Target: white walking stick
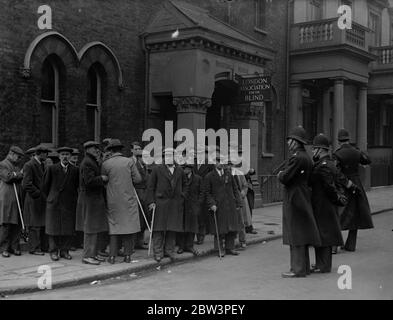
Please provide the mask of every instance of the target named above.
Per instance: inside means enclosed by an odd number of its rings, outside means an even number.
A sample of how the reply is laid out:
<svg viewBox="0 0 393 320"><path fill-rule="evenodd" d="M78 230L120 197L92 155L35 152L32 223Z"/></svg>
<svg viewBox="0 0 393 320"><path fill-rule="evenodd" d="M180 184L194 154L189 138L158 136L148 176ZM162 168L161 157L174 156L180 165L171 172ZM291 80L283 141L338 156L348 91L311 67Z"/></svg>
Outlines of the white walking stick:
<svg viewBox="0 0 393 320"><path fill-rule="evenodd" d="M26 230L23 218L23 216L21 208L17 191L16 185L17 184L13 183L14 190L17 203L19 214L21 220L22 228L22 235L26 243L28 240L27 232Z"/></svg>
<svg viewBox="0 0 393 320"><path fill-rule="evenodd" d="M151 248L152 239L153 231L154 222L155 212L156 207L154 205L152 215L152 219L150 233L149 243L148 252L148 256L150 256Z"/></svg>
<svg viewBox="0 0 393 320"><path fill-rule="evenodd" d="M213 212L215 224L216 232L217 241L218 245L219 257L221 261L222 258L221 249L221 245L219 235L217 221L216 215L216 211L212 210Z"/></svg>
<svg viewBox="0 0 393 320"><path fill-rule="evenodd" d="M134 187L135 196L136 194L137 201L142 213L144 219L146 224L149 231L150 233L151 231L151 227L150 227L145 214L141 203L135 188Z"/></svg>

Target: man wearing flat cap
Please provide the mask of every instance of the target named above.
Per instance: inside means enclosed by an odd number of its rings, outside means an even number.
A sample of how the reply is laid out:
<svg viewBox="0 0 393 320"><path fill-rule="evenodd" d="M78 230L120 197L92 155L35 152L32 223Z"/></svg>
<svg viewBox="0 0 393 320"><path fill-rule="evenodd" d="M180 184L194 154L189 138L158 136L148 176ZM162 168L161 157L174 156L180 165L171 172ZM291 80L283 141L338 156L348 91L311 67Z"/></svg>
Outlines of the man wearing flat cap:
<svg viewBox="0 0 393 320"><path fill-rule="evenodd" d="M20 228L20 222L19 211L14 186L16 187L18 197L20 202L22 193L21 184L23 178L23 174L21 170L20 164L24 156L23 150L16 146L12 146L10 149L6 159L0 162L0 251L2 252L2 256L6 258L10 257L10 252L17 256L21 255L19 246Z"/></svg>
<svg viewBox="0 0 393 320"><path fill-rule="evenodd" d="M278 178L284 186L283 213L283 245L290 245L290 262L291 268L289 272L282 273L282 277L286 278L305 277L310 273L309 246L320 246L321 242L319 232L313 212L311 201L311 192L308 184L313 164L305 149L305 145L307 144L306 133L302 126L293 129L287 139L290 155L285 167L278 175Z"/></svg>
<svg viewBox="0 0 393 320"><path fill-rule="evenodd" d="M46 199L42 189L43 180L45 169L45 162L50 151L48 148L43 145L39 145L34 148L35 152L33 158L25 164L23 168L24 176L22 181L22 185L26 193L25 197L23 214L24 212L24 222L29 231L29 253L35 255L45 255L41 250L42 246L41 239L45 226L45 219Z"/></svg>
<svg viewBox="0 0 393 320"><path fill-rule="evenodd" d="M31 147L33 148L29 148L25 153L29 158L30 156L30 160L34 158L35 154L35 147Z"/></svg>
<svg viewBox="0 0 393 320"><path fill-rule="evenodd" d="M78 168L78 164L79 156L80 153L78 149L74 148L73 147L73 152L72 152L70 160L70 164L72 164L74 166Z"/></svg>
<svg viewBox="0 0 393 320"><path fill-rule="evenodd" d="M72 258L69 252L71 242L75 229L75 217L78 194L79 174L78 169L68 162L74 149L67 147L62 147L57 149L60 159L59 163L51 166L45 171L43 186L43 191L47 198L46 213L46 233L49 237L49 245L50 257L54 262L62 258L69 260Z"/></svg>
<svg viewBox="0 0 393 320"><path fill-rule="evenodd" d="M155 260L159 263L164 256L168 257L174 261L174 252L176 241L176 232L183 232L184 195L187 187L184 173L181 167L175 164L173 148L166 148L163 153L164 155L164 163L155 165L148 180L147 193L147 203L150 210L155 209L154 223L152 227L153 235L153 248Z"/></svg>
<svg viewBox="0 0 393 320"><path fill-rule="evenodd" d="M108 221L110 242L109 263L114 264L118 251L118 240L121 240L124 247L124 262L131 263L131 256L134 250L137 232L140 232L140 225L138 205L134 183L141 183L141 177L136 167L136 163L133 159L123 156L121 152L124 147L118 139L112 139L106 147L109 153L107 159L103 162L102 169L102 175L107 176L109 180L106 185L107 215Z"/></svg>
<svg viewBox="0 0 393 320"><path fill-rule="evenodd" d="M100 154L99 143L93 141L89 141L84 144L85 156L80 165L79 170L79 192L77 208L77 216L76 231L84 231L84 249L82 263L97 265L106 260L98 255L97 245L99 233L108 231L108 225L106 213L106 207L104 195L105 190L103 185L108 181L108 177L101 174L101 167L99 163Z"/></svg>
<svg viewBox="0 0 393 320"><path fill-rule="evenodd" d="M370 229L374 227L373 225L369 203L359 175L359 169L360 165L370 165L371 161L366 153L354 147L350 143L350 136L348 131L342 128L338 133L339 148L335 151L334 156L338 167L347 179L349 183L345 183L347 188L348 204L340 216L342 230L348 230L348 236L343 249L352 252L356 250L357 233L359 229Z"/></svg>

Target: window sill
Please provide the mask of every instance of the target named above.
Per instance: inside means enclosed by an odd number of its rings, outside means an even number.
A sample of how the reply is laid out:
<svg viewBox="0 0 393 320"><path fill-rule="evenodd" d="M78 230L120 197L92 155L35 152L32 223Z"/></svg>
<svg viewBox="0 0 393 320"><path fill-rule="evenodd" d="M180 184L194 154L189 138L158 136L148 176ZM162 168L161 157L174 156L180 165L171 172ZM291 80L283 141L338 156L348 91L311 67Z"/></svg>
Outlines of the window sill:
<svg viewBox="0 0 393 320"><path fill-rule="evenodd" d="M256 27L254 27L254 31L258 33L260 33L264 35L268 35L268 32L260 28Z"/></svg>
<svg viewBox="0 0 393 320"><path fill-rule="evenodd" d="M275 155L271 153L268 153L262 152L262 158L273 158Z"/></svg>

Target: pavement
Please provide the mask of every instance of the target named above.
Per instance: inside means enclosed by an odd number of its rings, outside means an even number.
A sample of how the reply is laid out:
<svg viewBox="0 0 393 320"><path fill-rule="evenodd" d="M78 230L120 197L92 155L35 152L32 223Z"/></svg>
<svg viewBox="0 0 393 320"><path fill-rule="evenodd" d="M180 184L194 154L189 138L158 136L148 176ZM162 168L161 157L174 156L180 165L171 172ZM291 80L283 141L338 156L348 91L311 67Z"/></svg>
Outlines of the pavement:
<svg viewBox="0 0 393 320"><path fill-rule="evenodd" d="M117 262L113 265L106 262L98 266L82 264L81 260L82 250L70 252L73 257L72 261L62 259L56 262L51 261L48 254L44 256L33 256L25 252L19 257L4 258L0 257L0 296L40 291L38 284L44 271L50 268L52 275L52 289L89 283L96 284L103 280L124 276L135 277L139 274L163 267L172 263L183 262L195 259L202 259L189 253L177 254L174 262L171 262L167 257L158 264L152 257L148 257L147 250L137 250L132 257L132 263L124 263L121 257L117 257ZM259 233L255 235L247 234L247 244L265 243L282 237L281 219L282 211L281 203L256 209L253 213L253 226ZM367 192L372 212L374 214L393 210L393 187L384 187L382 188L375 188ZM213 247L213 236L207 236L203 245L195 245L202 257L215 254Z"/></svg>

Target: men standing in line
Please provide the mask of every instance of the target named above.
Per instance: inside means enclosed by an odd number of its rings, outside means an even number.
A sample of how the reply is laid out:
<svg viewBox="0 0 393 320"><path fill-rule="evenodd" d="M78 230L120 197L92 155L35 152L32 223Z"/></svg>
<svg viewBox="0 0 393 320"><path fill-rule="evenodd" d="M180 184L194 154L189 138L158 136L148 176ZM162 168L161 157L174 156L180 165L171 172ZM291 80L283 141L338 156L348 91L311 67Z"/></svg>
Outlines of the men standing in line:
<svg viewBox="0 0 393 320"><path fill-rule="evenodd" d="M49 167L45 172L43 186L43 192L46 196L46 233L49 237L49 246L50 256L53 261L58 261L60 257L68 260L73 259L69 253L71 245L72 237L75 231L75 218L78 195L79 174L77 168L69 163L73 148L62 147L56 150L59 154L60 162Z"/></svg>
<svg viewBox="0 0 393 320"><path fill-rule="evenodd" d="M337 206L345 206L348 200L341 191L341 187L337 183L337 177L339 173L334 162L329 154L329 143L328 139L325 135L321 134L314 138L313 145L313 155L314 165L310 180L310 184L312 188L312 204L314 216L318 227L321 240L321 245L315 248L315 255L316 261L315 268L311 268L311 272L318 273L326 273L331 272L332 264L332 247L342 245L343 243Z"/></svg>
<svg viewBox="0 0 393 320"><path fill-rule="evenodd" d="M219 250L219 256L223 257L226 253L232 255L236 255L240 254L235 250L235 240L240 228L239 219L239 211L242 206L242 202L233 177L230 170L224 170L224 164L226 164L226 159L217 153L216 156L216 160L215 169L207 174L203 182L203 188L205 195L207 205L209 209L208 226L208 233L215 235L215 244L222 250ZM217 233L216 226L218 230L219 240L216 235Z"/></svg>
<svg viewBox="0 0 393 320"><path fill-rule="evenodd" d="M22 181L22 185L26 193L25 197L23 214L24 212L24 221L29 233L29 253L35 255L45 255L42 251L41 237L45 228L45 219L46 199L42 189L43 179L45 171L45 162L50 151L49 149L42 145L40 145L35 148L35 153L32 159L25 164L23 168L24 176Z"/></svg>
<svg viewBox="0 0 393 320"><path fill-rule="evenodd" d="M202 178L199 176L193 173L193 164L184 164L183 168L186 177L187 193L185 194L184 211L184 231L178 235L179 245L178 254L182 254L184 252L190 252L197 256L199 253L194 247L194 241L195 235L198 231L198 220L202 207L204 196L202 186Z"/></svg>
<svg viewBox="0 0 393 320"><path fill-rule="evenodd" d="M109 143L106 148L109 153L109 155L102 165L102 174L108 177L108 183L106 186L107 212L110 242L110 249L108 262L114 265L118 250L118 239L120 238L124 247L124 262L131 263L131 254L133 253L137 234L140 230L140 226L138 205L134 188L134 183L139 183L141 179L134 160L123 156L120 151L124 148L119 139L112 139Z"/></svg>
<svg viewBox="0 0 393 320"><path fill-rule="evenodd" d="M196 164L193 169L195 174L199 176L203 179L206 175L214 169L214 165L207 162L209 157L208 152L208 148L203 145L197 145L197 160ZM203 195L201 211L198 219L198 223L197 244L199 245L203 244L205 235L207 231L207 227L208 215L209 215L205 197Z"/></svg>
<svg viewBox="0 0 393 320"><path fill-rule="evenodd" d="M134 185L136 191L145 214L147 215L148 211L146 204L146 192L148 176L147 167L142 158L142 150L140 142L133 142L131 146L132 155L132 159L134 160L136 167L142 180L138 183L135 182ZM139 216L140 224L141 231L137 235L136 244L135 249L147 249L144 245L144 234L147 227L145 220L143 216L141 208L140 209L138 205L139 212ZM150 220L148 216L146 218Z"/></svg>
<svg viewBox="0 0 393 320"><path fill-rule="evenodd" d="M93 141L89 141L84 144L85 156L80 165L79 174L79 194L77 206L77 216L76 231L84 231L84 249L82 263L97 265L106 260L97 255L97 247L98 233L108 231L108 227L104 195L104 183L108 182L108 177L101 174L101 169L98 161L100 156L99 143Z"/></svg>
<svg viewBox="0 0 393 320"><path fill-rule="evenodd" d="M17 256L21 255L19 246L20 224L19 211L14 186L16 186L17 194L21 202L21 183L23 178L23 174L20 167L20 164L24 156L23 150L16 146L12 146L10 149L6 159L0 162L0 251L2 252L2 256L6 258L10 257L10 252Z"/></svg>
<svg viewBox="0 0 393 320"><path fill-rule="evenodd" d="M370 208L367 197L361 182L359 175L359 165L368 165L372 162L365 153L349 144L350 139L349 132L342 128L338 133L338 139L340 147L335 151L334 156L337 162L337 165L341 171L349 181L348 204L341 215L341 226L342 230L349 230L347 239L343 248L345 251L355 251L356 247L357 233L357 229L368 229L373 228L373 225Z"/></svg>
<svg viewBox="0 0 393 320"><path fill-rule="evenodd" d="M304 145L307 144L305 130L301 127L296 127L287 138L287 141L291 155L284 170L279 172L278 178L284 186L283 211L283 218L282 222L283 228L283 243L290 246L290 260L291 270L282 274L284 278L304 277L310 273L309 246L320 246L321 244L318 228L313 213L311 202L311 191L308 185L313 164L305 149Z"/></svg>
<svg viewBox="0 0 393 320"><path fill-rule="evenodd" d="M72 251L76 251L77 248L83 248L83 232L79 231L75 231L75 233L72 240L72 245L70 250ZM78 149L74 148L70 159L70 164L77 168L79 173L79 157L80 153Z"/></svg>
<svg viewBox="0 0 393 320"><path fill-rule="evenodd" d="M149 178L147 189L147 203L150 211L155 209L154 222L151 228L153 232L153 248L155 260L159 263L164 256L168 257L174 261L174 252L176 241L176 232L183 232L184 195L187 193L184 172L180 166L175 166L174 157L174 148L166 148L163 153L164 157L164 163L155 165Z"/></svg>

